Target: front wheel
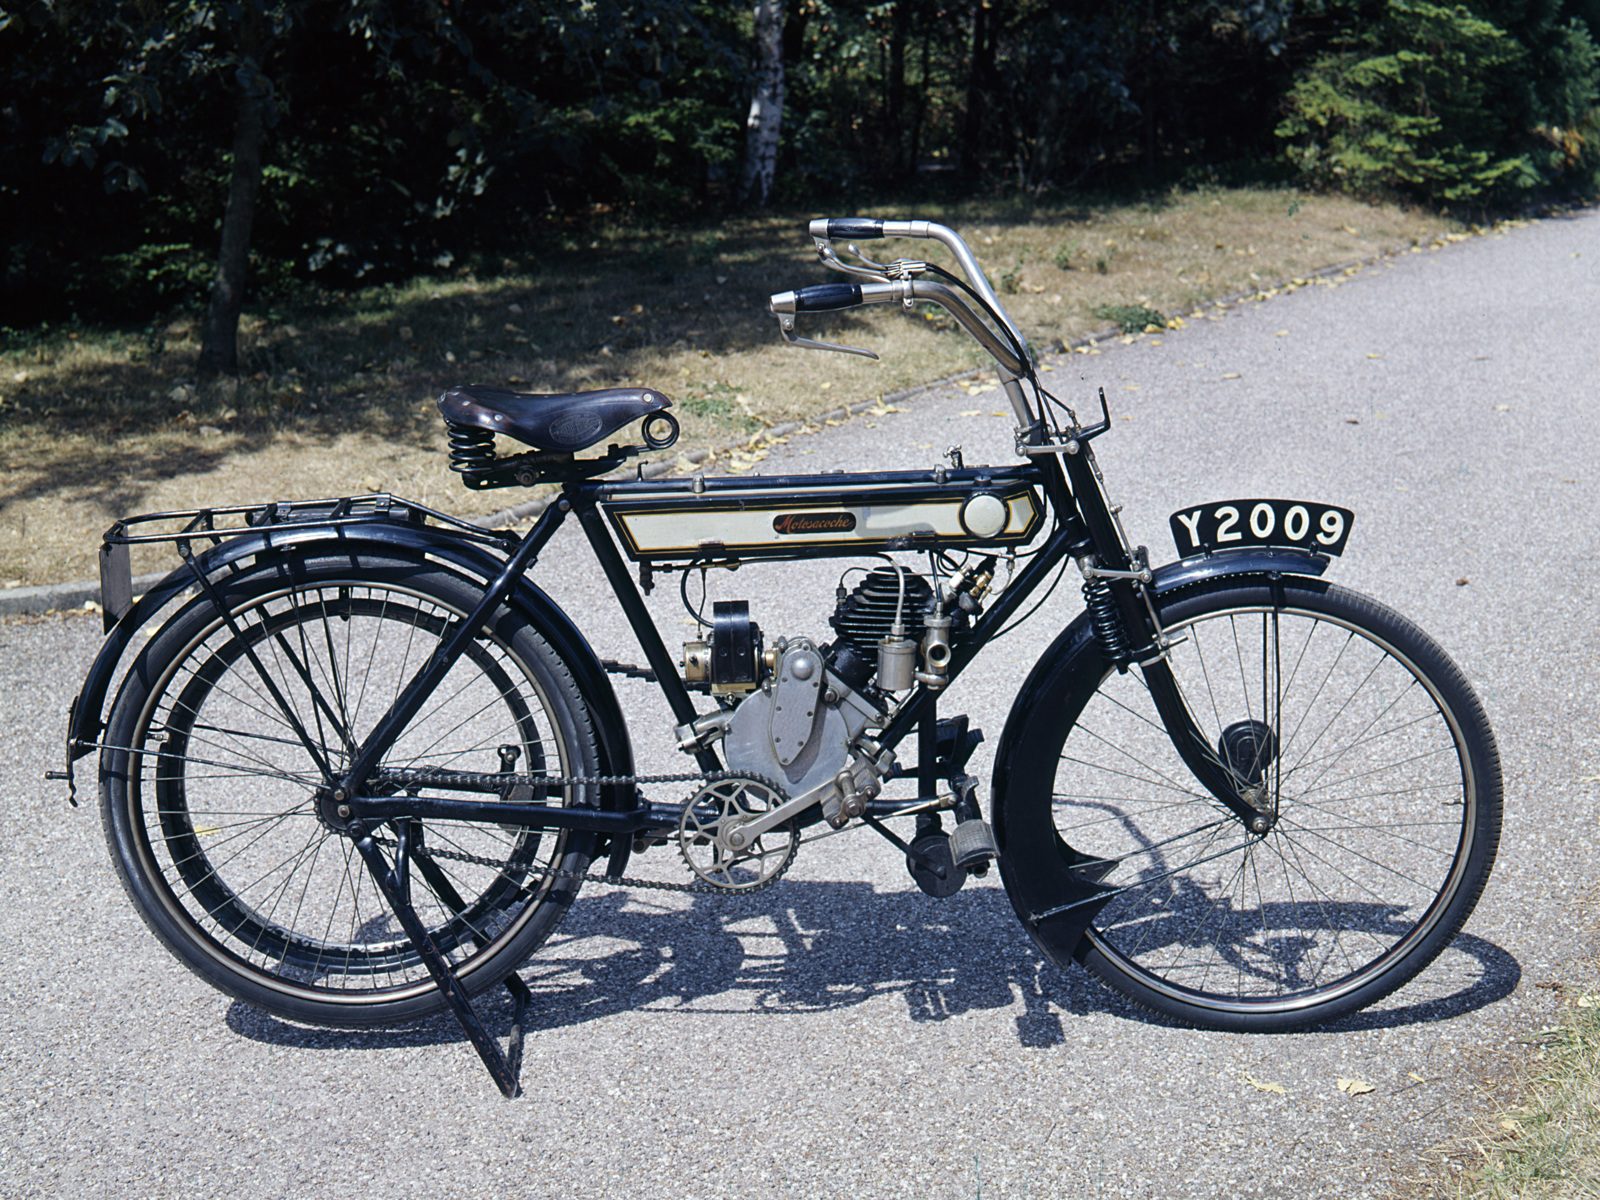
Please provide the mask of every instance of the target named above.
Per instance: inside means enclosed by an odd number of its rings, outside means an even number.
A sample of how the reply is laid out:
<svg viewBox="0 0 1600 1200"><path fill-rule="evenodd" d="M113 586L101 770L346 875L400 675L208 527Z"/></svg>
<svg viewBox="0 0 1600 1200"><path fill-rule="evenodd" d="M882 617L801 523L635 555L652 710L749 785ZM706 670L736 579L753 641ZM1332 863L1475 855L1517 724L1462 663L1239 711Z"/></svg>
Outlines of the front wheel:
<svg viewBox="0 0 1600 1200"><path fill-rule="evenodd" d="M401 691L482 594L475 584L432 564L379 554L325 553L258 566L216 584L226 618L202 595L177 612L136 659L113 707L101 767L103 821L122 881L152 932L185 964L221 991L280 1016L316 1024L357 1027L417 1020L444 1005L426 968L372 880L350 837L325 821L318 801ZM519 617L503 609L486 623L385 756L373 778L395 767L582 777L596 774L595 736L579 688L552 648ZM594 848L594 835L450 821L409 820L411 904L469 993L481 992L513 970L547 938L572 901ZM538 789L546 804L587 804L590 787ZM393 822L377 830L392 861L399 831Z"/></svg>
<svg viewBox="0 0 1600 1200"><path fill-rule="evenodd" d="M1210 759L1228 770L1256 811L1247 821L1193 778L1158 715L1143 670L1111 671L1088 638L1055 677L1053 712L1031 722L1030 776L1048 780L1051 823L1063 846L1061 861L1108 891L1076 954L1085 967L1115 989L1166 1015L1197 1026L1240 1031L1290 1030L1316 1024L1365 1007L1407 982L1437 957L1468 918L1488 879L1502 825L1501 774L1492 733L1475 694L1445 653L1409 621L1369 599L1322 581L1290 577L1277 582L1217 580L1177 590L1158 599L1160 621L1174 644L1167 666Z"/></svg>

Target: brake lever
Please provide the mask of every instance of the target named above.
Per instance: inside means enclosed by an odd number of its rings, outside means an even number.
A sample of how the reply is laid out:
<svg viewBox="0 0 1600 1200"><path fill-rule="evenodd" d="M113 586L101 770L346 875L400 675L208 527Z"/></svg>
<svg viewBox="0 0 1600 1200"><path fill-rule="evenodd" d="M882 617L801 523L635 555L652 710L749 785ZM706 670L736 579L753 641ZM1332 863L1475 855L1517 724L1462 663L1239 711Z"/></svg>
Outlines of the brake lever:
<svg viewBox="0 0 1600 1200"><path fill-rule="evenodd" d="M869 260L852 244L847 248L866 264L868 269L847 263L842 260L829 242L819 238L816 243L819 260L830 269L880 282L887 281L889 277L885 268Z"/></svg>
<svg viewBox="0 0 1600 1200"><path fill-rule="evenodd" d="M881 357L873 351L834 344L794 335L795 320L793 314L777 314L781 334L786 342L797 347L838 352L861 356L877 361Z"/></svg>

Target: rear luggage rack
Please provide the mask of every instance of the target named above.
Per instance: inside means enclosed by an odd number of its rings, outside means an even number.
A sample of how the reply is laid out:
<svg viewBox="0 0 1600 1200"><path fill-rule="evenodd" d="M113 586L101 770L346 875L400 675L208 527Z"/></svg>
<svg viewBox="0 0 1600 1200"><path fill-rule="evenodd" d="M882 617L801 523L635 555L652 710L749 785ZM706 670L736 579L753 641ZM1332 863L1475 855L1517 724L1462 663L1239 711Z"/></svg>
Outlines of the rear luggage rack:
<svg viewBox="0 0 1600 1200"><path fill-rule="evenodd" d="M446 526L454 537L508 551L521 539L509 531L489 531L471 522L386 493L298 502L274 501L259 505L224 506L156 512L123 518L112 524L103 535L99 556L102 614L108 630L132 605L133 593L129 546L162 543L176 544L180 556L187 559L196 540L216 546L230 538L264 529L291 529L304 526L341 527L377 523Z"/></svg>

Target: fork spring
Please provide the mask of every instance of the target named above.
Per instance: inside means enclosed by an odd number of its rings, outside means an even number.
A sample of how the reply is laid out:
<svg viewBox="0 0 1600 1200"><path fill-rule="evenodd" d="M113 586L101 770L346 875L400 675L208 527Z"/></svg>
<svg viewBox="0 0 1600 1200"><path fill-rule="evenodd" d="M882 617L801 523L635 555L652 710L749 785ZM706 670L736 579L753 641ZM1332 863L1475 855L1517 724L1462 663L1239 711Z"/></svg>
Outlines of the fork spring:
<svg viewBox="0 0 1600 1200"><path fill-rule="evenodd" d="M1110 586L1105 580L1096 578L1085 581L1082 589L1092 626L1104 658L1109 662L1125 662L1130 655L1130 644Z"/></svg>

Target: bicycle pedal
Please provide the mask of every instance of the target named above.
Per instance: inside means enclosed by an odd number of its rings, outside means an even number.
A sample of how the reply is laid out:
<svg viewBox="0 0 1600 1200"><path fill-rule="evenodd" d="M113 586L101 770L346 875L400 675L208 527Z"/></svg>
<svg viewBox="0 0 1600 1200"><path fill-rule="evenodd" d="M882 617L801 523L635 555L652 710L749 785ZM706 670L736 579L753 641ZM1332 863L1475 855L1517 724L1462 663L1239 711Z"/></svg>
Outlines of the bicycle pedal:
<svg viewBox="0 0 1600 1200"><path fill-rule="evenodd" d="M976 874L998 855L998 848L991 829L982 818L974 818L957 824L950 836L950 849L956 867Z"/></svg>

